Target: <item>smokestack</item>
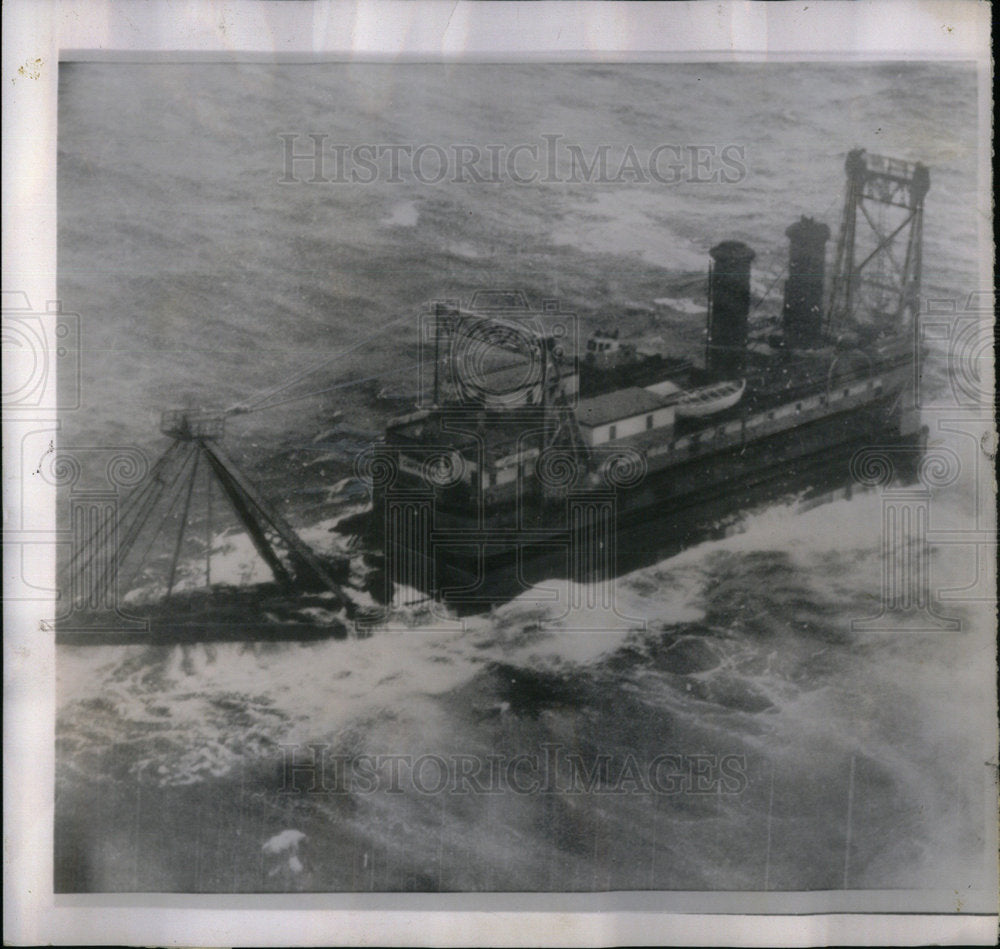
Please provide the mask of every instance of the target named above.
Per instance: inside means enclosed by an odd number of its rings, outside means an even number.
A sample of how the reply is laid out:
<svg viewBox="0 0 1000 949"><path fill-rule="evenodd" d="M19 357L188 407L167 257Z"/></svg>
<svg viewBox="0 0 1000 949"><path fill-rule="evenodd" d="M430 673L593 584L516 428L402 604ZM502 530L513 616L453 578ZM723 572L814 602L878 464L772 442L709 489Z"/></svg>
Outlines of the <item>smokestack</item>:
<svg viewBox="0 0 1000 949"><path fill-rule="evenodd" d="M783 329L785 344L791 348L804 349L817 348L821 343L825 262L825 245L830 236L829 226L804 216L785 231L790 241L789 252L788 279L785 286L783 317Z"/></svg>
<svg viewBox="0 0 1000 949"><path fill-rule="evenodd" d="M736 379L745 374L750 294L750 265L756 254L751 248L739 241L725 241L710 249L710 255L714 262L709 275L709 305L706 365L708 372L717 379Z"/></svg>

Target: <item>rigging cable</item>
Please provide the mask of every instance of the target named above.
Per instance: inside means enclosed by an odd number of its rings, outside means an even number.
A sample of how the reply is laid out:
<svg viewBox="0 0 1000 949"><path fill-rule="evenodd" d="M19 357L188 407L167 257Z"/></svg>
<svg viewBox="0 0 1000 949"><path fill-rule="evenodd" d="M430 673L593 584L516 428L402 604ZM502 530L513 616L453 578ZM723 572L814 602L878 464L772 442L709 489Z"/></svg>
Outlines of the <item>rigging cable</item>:
<svg viewBox="0 0 1000 949"><path fill-rule="evenodd" d="M136 505L140 504L140 499L156 485L161 469L165 466L169 456L177 446L175 442L160 458L143 483L135 488L126 499L120 512L113 511L98 525L78 548L64 567L64 574L68 574L78 567L80 571L86 569L110 539L110 533L116 517L120 514L119 525L135 512ZM78 559L89 551L89 555L82 564L77 564ZM125 545L119 544L119 551ZM147 499L141 502L145 506Z"/></svg>
<svg viewBox="0 0 1000 949"><path fill-rule="evenodd" d="M186 496L170 567L167 590L165 599L169 599L173 589L178 561L189 516L191 500L196 482L201 452L196 450L194 456L194 461L190 477Z"/></svg>
<svg viewBox="0 0 1000 949"><path fill-rule="evenodd" d="M420 367L421 363L413 363L402 367L377 375L349 381L304 394L294 396L264 405L260 405L237 414L247 414L269 409L315 397L326 393L362 384L366 382L376 381Z"/></svg>
<svg viewBox="0 0 1000 949"><path fill-rule="evenodd" d="M408 313L398 318L390 321L381 328L348 348L329 357L311 368L302 371L294 375L284 383L266 390L255 399L249 402L238 403L225 410L226 415L244 414L256 410L258 405L280 394L298 382L339 359L351 354L373 340L389 331L392 327L405 320L413 318Z"/></svg>
<svg viewBox="0 0 1000 949"><path fill-rule="evenodd" d="M130 588L142 565L146 560L166 522L173 512L182 491L175 489L181 475L187 467L188 462L196 450L192 446L192 450L181 462L176 473L167 488L167 492L173 492L173 496L150 541L125 585Z"/></svg>

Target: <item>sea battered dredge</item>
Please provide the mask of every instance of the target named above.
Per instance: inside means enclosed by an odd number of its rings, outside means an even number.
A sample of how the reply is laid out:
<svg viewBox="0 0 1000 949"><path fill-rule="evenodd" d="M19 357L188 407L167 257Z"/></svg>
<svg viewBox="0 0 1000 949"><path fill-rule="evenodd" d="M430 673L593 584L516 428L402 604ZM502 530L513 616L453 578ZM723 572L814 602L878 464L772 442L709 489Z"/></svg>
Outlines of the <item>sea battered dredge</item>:
<svg viewBox="0 0 1000 949"><path fill-rule="evenodd" d="M355 533L380 579L370 591L387 603L400 591L420 591L475 610L555 574L567 576L592 600L601 598L623 561L619 554L638 524L689 537L669 521L699 510L746 505L749 490L771 492L784 472L840 471L849 485L849 460L858 448L904 444L920 449L924 436L913 394L924 200L931 183L925 166L857 151L848 153L846 196L829 289L824 278L828 225L805 216L786 229L790 250L780 325L751 331L751 247L726 240L710 249L705 364L677 355L643 352L615 328L595 330L581 349L574 341L575 320L554 305L533 311L517 291L480 291L467 307L437 304L424 323L425 373L417 410L389 422L382 440L359 453L356 471L371 489L372 511ZM225 418L284 404L282 392L320 366L221 414L183 409L164 413L160 428L173 442L121 505L73 495L73 536L83 538L67 564L68 611L56 621L61 641L133 641L146 622L122 614L118 589L130 553L145 547L137 572L168 522L175 531L155 635L202 639L325 635L323 627L291 623L288 634L245 622L245 610L234 601L235 620L220 618L220 603L212 599L213 620L168 605L177 580L193 498L205 498L204 586L212 591L212 496L221 494L243 526L293 614L309 591L325 591L316 606L356 620L358 608L347 591L350 558L320 555L311 549L222 447ZM207 487L194 490L200 471L208 476Z"/></svg>
<svg viewBox="0 0 1000 949"><path fill-rule="evenodd" d="M681 358L639 352L610 329L593 332L582 353L567 352L573 318L553 308L532 311L518 292L481 291L467 307L438 304L428 322L429 377L421 408L388 423L384 440L363 463L374 497L373 528L386 553L388 583L458 599L477 596L504 567L519 566L535 553L564 545L570 578L586 582L614 570L614 537L620 529L772 476L775 471L816 458L843 459L851 446L920 441L922 432L914 401L914 322L919 307L923 205L931 180L926 166L857 151L848 153L846 197L829 293L824 283L828 225L804 216L786 230L790 248L780 331L761 338L749 334L753 250L742 242L726 240L710 249L706 348L703 367Z"/></svg>

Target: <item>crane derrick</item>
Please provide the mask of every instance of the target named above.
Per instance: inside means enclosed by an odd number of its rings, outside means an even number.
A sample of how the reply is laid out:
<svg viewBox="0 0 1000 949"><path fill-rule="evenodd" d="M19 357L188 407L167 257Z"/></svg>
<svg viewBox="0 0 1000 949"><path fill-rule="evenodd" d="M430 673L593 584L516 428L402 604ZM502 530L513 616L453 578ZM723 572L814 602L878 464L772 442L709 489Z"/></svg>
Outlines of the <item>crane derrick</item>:
<svg viewBox="0 0 1000 949"><path fill-rule="evenodd" d="M924 199L930 187L929 171L924 165L867 153L864 149L855 149L848 154L845 164L847 179L844 209L837 248L827 318L827 333L832 336L857 323L859 314L870 314L873 320L895 330L911 324L918 307L922 262L922 236Z"/></svg>
<svg viewBox="0 0 1000 949"><path fill-rule="evenodd" d="M144 479L125 500L121 508L82 540L66 568L75 589L88 576L103 592L115 588L128 567L132 569L132 580L150 555L182 500L166 581L166 598L173 593L178 574L178 567L196 498L203 498L206 512L205 587L211 587L212 522L212 498L219 488L277 583L288 592L297 587L324 588L340 595L341 590L327 568L222 448L225 414L173 409L162 414L160 430L173 440ZM145 539L145 549L137 557L132 554L141 547ZM101 564L99 576L94 577L94 564ZM200 476L205 484L197 489Z"/></svg>
<svg viewBox="0 0 1000 949"><path fill-rule="evenodd" d="M432 406L444 409L466 408L486 412L496 409L517 409L536 416L542 428L541 448L582 444L572 412L566 409L569 400L564 381L565 357L560 339L549 332L545 319L558 310L531 311L521 291L478 291L467 308L441 303L435 305L432 326L434 357Z"/></svg>

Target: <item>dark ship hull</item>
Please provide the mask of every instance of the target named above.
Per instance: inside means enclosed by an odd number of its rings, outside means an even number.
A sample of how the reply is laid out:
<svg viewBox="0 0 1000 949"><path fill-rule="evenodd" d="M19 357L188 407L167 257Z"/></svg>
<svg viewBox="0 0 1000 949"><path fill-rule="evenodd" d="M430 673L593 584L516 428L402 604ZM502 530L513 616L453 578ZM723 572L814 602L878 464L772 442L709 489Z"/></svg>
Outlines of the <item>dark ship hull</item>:
<svg viewBox="0 0 1000 949"><path fill-rule="evenodd" d="M549 578L562 577L582 584L613 578L655 562L697 542L724 534L747 510L792 495L812 504L850 494L865 455L875 449L893 449L899 475L916 468L927 433L922 429L903 430L898 411L899 391L857 407L764 436L749 444L737 442L647 473L639 485L567 493L561 498L537 499L522 497L476 516L421 495L379 492L375 508L386 556L388 588L418 590L441 597L461 611L506 600ZM519 517L513 523L509 511L516 504Z"/></svg>
<svg viewBox="0 0 1000 949"><path fill-rule="evenodd" d="M534 589L544 595L546 581L562 577L589 584L610 580L663 561L695 545L739 533L745 517L785 499L800 511L851 497L859 489L851 470L851 462L872 446L867 440L852 440L815 456L799 456L791 470L785 461L766 468L755 467L752 478L744 476L693 491L668 503L619 513L608 534L606 555L602 563L590 563L574 577L571 547L526 537L519 543L486 546L482 554L469 549L440 550L428 557L418 545L400 545L388 553L388 560L400 580L407 563L411 580L421 570L427 582L409 587L435 593L458 615L479 613ZM906 484L914 479L924 443L923 433L882 444L894 448L895 475Z"/></svg>

